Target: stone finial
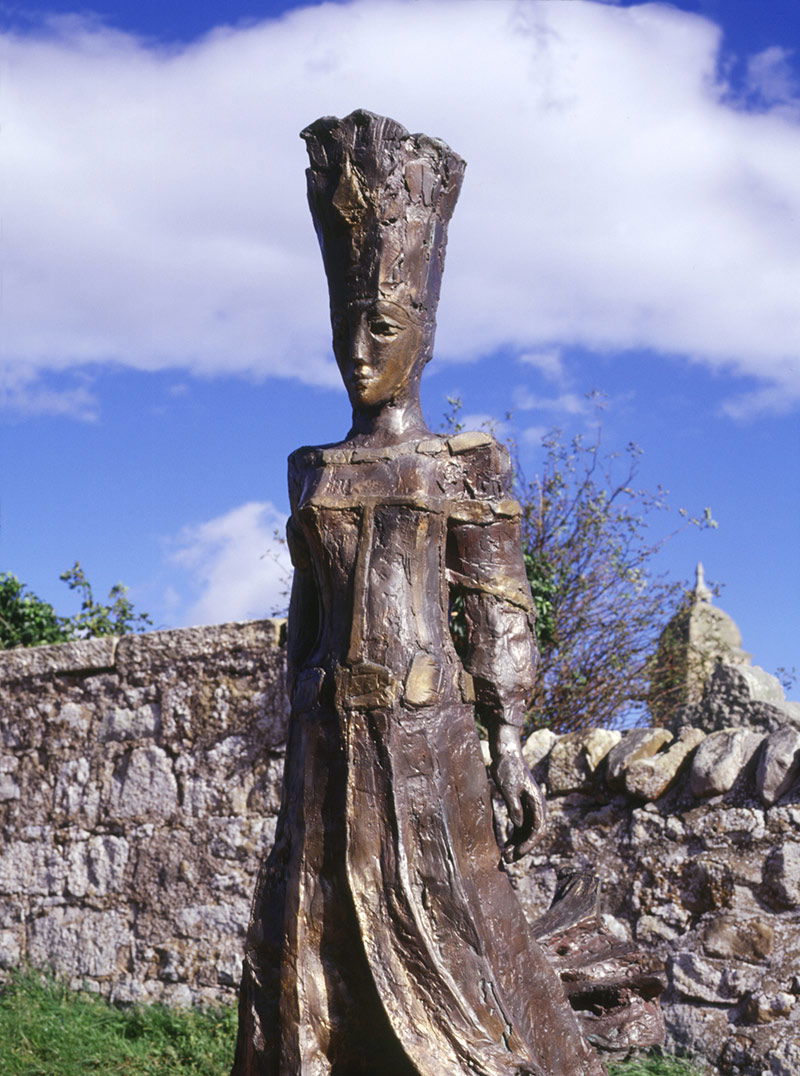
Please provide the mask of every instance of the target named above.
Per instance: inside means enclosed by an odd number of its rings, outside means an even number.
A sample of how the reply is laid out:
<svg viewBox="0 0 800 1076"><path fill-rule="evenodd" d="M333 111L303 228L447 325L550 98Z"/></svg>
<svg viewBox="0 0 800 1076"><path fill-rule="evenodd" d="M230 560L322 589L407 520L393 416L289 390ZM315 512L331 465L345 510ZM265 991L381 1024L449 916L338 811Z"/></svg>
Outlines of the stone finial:
<svg viewBox="0 0 800 1076"><path fill-rule="evenodd" d="M696 601L711 602L712 598L712 592L705 582L704 569L702 562L698 561L696 566L695 581L695 586L693 594Z"/></svg>

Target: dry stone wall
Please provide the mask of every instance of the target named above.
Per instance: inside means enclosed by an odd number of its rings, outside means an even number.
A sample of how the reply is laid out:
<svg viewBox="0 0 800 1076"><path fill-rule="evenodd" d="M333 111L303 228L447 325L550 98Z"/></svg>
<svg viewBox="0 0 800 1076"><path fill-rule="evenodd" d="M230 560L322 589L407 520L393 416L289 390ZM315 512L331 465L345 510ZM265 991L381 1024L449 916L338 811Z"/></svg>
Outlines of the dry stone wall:
<svg viewBox="0 0 800 1076"><path fill-rule="evenodd" d="M3 653L0 662L0 969L26 962L54 967L58 972L120 1001L159 1000L175 1004L228 1000L238 981L243 936L257 867L273 837L280 787L286 719L281 623L268 621L72 643Z"/></svg>
<svg viewBox="0 0 800 1076"><path fill-rule="evenodd" d="M241 949L258 865L272 842L279 801L286 720L281 622L262 621L0 653L0 973L25 961L52 968L119 1001L161 1000L174 1004L231 1000L238 980ZM532 856L509 869L523 903L533 917L548 907L561 869L592 869L602 881L609 927L660 950L667 963L670 985L664 1002L671 1045L706 1058L713 1073L785 1076L800 1074L800 713L753 669L719 665L702 700L677 713L670 728L533 735L526 745L527 760L547 788L551 825Z"/></svg>
<svg viewBox="0 0 800 1076"><path fill-rule="evenodd" d="M555 738L548 730L533 734L526 746L529 763L548 790L549 826L530 860L513 868L513 881L530 915L548 906L560 869L588 869L600 877L605 907L617 930L658 951L665 960L670 985L663 999L670 1047L705 1058L711 1071L731 1076L797 1076L800 1072L800 709L784 700L776 681L749 667L718 665L701 701L676 713L672 729L588 730Z"/></svg>

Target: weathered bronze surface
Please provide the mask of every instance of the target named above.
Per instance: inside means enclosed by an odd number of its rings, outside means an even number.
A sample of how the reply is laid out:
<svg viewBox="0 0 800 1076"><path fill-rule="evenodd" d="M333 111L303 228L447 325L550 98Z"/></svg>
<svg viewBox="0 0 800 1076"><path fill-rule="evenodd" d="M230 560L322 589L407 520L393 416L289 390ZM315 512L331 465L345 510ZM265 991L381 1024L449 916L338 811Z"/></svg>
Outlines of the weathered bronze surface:
<svg viewBox="0 0 800 1076"><path fill-rule="evenodd" d="M486 433L435 436L426 426L419 404L419 375L431 354L447 232L465 165L443 142L409 133L394 121L359 110L345 119L323 118L306 129L309 200L328 277L335 354L353 409L352 429L341 443L299 449L289 458L290 546L295 570L288 631L292 711L283 800L275 843L257 884L241 993L235 1076L477 1076L591 1076L605 1072L568 1000L565 969L556 970L529 928L499 860L488 784L475 728L475 709L489 731L493 775L515 827L504 854L516 857L530 847L544 821L543 798L521 758L519 731L534 670L531 600L520 549L519 507L512 498L508 452ZM468 633L463 660L457 656L447 624L452 592L463 595ZM542 925L543 941L570 934L570 914ZM581 996L601 1013L586 979Z"/></svg>

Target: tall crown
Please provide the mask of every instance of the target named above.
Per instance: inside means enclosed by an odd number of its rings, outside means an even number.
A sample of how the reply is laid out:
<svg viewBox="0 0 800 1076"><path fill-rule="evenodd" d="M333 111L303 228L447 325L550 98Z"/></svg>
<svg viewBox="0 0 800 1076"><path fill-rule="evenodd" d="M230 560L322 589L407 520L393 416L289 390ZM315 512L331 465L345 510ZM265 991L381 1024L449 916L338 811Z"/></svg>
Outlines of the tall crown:
<svg viewBox="0 0 800 1076"><path fill-rule="evenodd" d="M420 134L412 135L396 121L358 109L345 118L322 117L301 132L311 160L307 175L309 203L325 266L332 310L350 301L381 298L400 302L424 322L433 322L439 297L448 226L460 189L466 163L443 142Z"/></svg>

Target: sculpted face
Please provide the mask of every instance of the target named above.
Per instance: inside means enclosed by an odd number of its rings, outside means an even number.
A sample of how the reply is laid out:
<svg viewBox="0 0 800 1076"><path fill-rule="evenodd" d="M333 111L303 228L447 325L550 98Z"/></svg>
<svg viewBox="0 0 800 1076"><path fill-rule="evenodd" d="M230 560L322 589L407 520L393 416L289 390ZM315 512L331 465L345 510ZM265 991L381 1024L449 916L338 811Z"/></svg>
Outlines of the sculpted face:
<svg viewBox="0 0 800 1076"><path fill-rule="evenodd" d="M332 317L334 351L339 368L353 408L379 407L397 398L411 381L417 366L427 354L432 330L425 327L402 305L385 299L351 302L345 309L336 311Z"/></svg>

